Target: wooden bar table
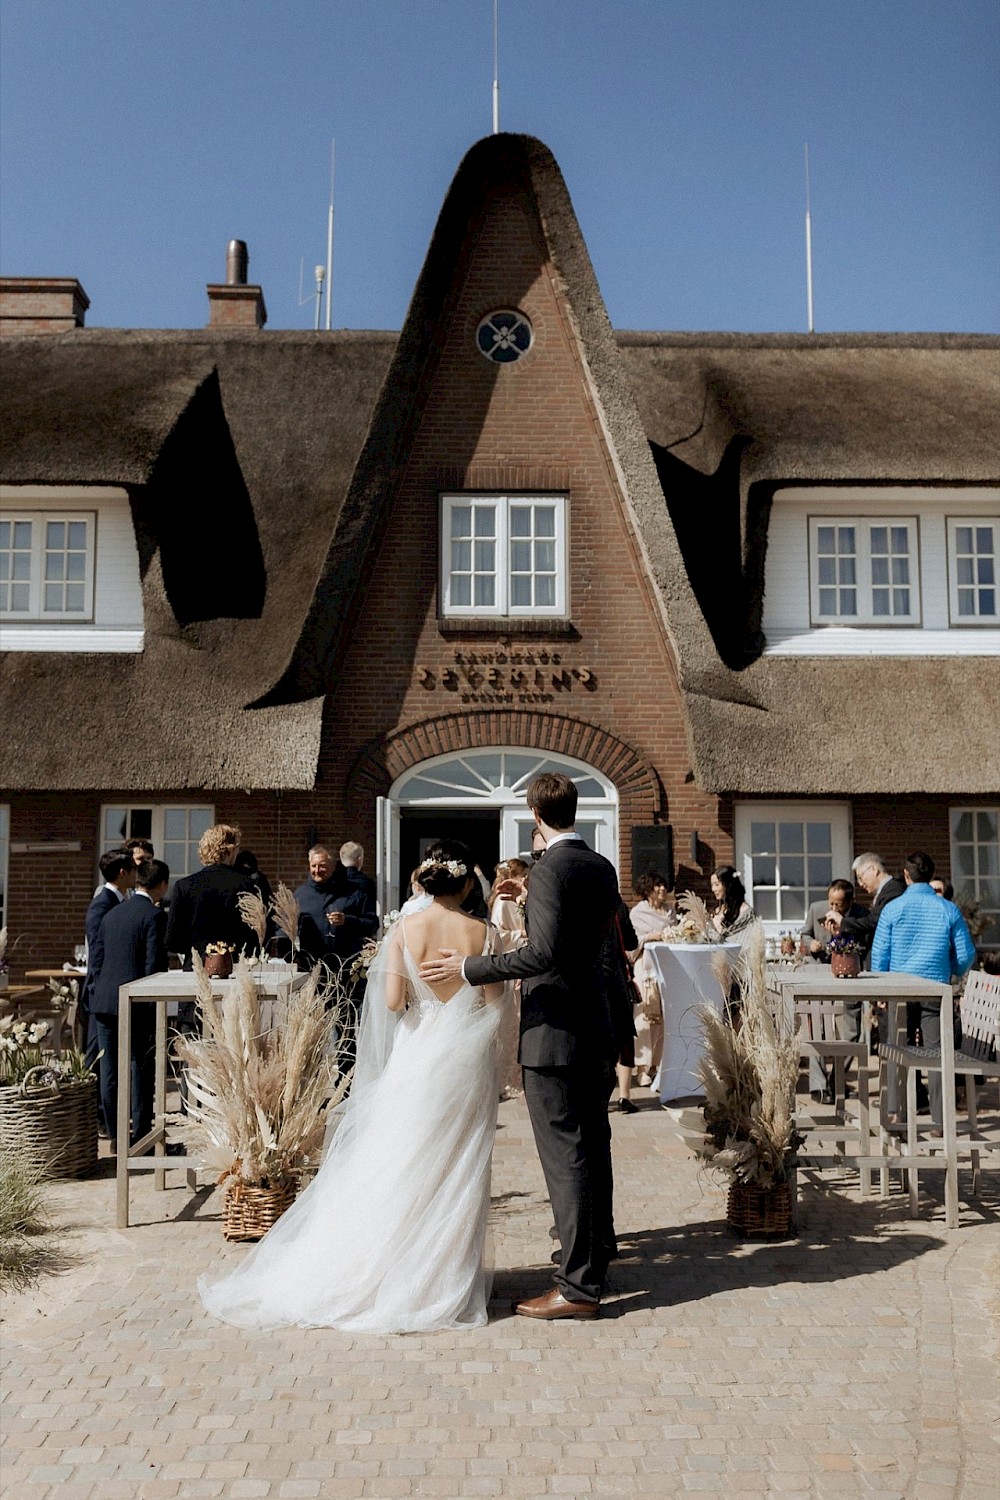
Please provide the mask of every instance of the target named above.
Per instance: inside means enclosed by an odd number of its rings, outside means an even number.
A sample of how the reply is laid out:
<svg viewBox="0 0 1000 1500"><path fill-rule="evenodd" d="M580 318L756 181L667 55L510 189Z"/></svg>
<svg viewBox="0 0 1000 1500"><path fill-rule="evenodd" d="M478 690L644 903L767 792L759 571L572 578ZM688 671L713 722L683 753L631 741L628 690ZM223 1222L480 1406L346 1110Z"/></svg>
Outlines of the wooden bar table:
<svg viewBox="0 0 1000 1500"><path fill-rule="evenodd" d="M186 1153L166 1156L166 1093L168 1008L172 1002L195 1001L197 994L194 972L174 970L151 975L122 986L119 991L118 1028L118 1089L116 1182L117 1228L128 1228L130 1180L135 1173L155 1172L155 1188L164 1190L166 1167L185 1169L189 1191L197 1189L196 1169L184 1164L191 1160ZM131 1057L132 1005L137 1002L156 1004L154 1096L154 1120L152 1130L130 1147L126 1145L130 1138L131 1114ZM267 963L254 968L253 975L261 997L276 1003L288 1000L310 977L288 965ZM234 980L211 978L213 999L224 1000Z"/></svg>
<svg viewBox="0 0 1000 1500"><path fill-rule="evenodd" d="M833 978L827 965L817 965L805 971L790 969L784 973L777 964L768 968L768 984L780 1000L782 1024L794 1029L795 1002L822 999L843 1002L886 1002L887 1030L890 1039L905 1038L905 1004L912 1001L941 1007L941 1058L943 1109L943 1136L940 1155L920 1154L920 1169L937 1168L945 1171L945 1222L948 1229L958 1226L958 1168L954 1040L951 986L908 974L864 972L854 979ZM880 1088L881 1151L871 1156L851 1160L859 1166L879 1167L885 1175L890 1166L906 1169L907 1156L889 1151L891 1137L886 1110L886 1089ZM882 1061L882 1072L889 1065Z"/></svg>

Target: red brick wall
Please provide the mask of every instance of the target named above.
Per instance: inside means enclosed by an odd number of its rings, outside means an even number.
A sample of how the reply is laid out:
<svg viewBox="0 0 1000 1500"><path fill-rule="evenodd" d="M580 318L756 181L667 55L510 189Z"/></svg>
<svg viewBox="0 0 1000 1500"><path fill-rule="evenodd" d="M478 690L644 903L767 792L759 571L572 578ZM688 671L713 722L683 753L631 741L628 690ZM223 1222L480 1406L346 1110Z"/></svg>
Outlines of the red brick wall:
<svg viewBox="0 0 1000 1500"><path fill-rule="evenodd" d="M329 704L315 807L324 838L350 833L368 844L374 836L371 777L354 774L389 737L449 718L448 744L543 744L537 716L565 721L564 750L588 760L577 746L616 739L647 769L645 793L621 784L622 874L629 874L628 826L659 819L673 823L677 854L686 858L690 832L697 828L710 858L729 859L732 843L720 825L718 799L701 792L691 780L683 717L669 651L625 515L561 293L528 206L512 193L494 202L469 237L474 247L440 332L440 355L423 397L408 463L361 609L361 624ZM437 617L439 494L448 491L563 491L569 504L571 640L540 633L500 642L493 633L475 637L442 634ZM485 312L511 305L526 311L535 329L535 348L515 366L494 367L475 349L474 331ZM455 654L531 651L530 693L511 692L511 702L485 702ZM575 674L583 669L594 674L590 689ZM495 739L482 721L495 720ZM387 767L384 782L399 769Z"/></svg>
<svg viewBox="0 0 1000 1500"><path fill-rule="evenodd" d="M0 794L11 806L11 843L81 842L79 853L10 853L6 919L10 942L19 941L10 956L12 982L20 982L25 969L58 966L72 958L74 945L83 941L85 913L98 878L100 811L102 804L128 805L214 803L217 820L239 825L245 845L255 850L262 868L275 885L280 878L295 886L304 879L312 811L302 794L193 793L189 790L142 795L133 792Z"/></svg>

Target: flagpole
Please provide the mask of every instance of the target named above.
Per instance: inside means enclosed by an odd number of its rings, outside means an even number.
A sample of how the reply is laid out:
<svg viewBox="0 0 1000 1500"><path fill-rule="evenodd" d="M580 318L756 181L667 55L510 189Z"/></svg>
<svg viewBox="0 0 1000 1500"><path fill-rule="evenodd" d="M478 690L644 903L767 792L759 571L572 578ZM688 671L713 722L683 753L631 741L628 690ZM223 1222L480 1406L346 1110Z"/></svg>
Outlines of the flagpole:
<svg viewBox="0 0 1000 1500"><path fill-rule="evenodd" d="M808 330L810 334L814 333L813 288L812 247L809 159L809 152L808 143L805 143L804 151L805 155L805 193L806 199L805 220L807 294L807 314Z"/></svg>
<svg viewBox="0 0 1000 1500"><path fill-rule="evenodd" d="M499 133L499 91L498 68L498 10L499 0L493 0L493 75L492 98L492 129L493 135Z"/></svg>
<svg viewBox="0 0 1000 1500"><path fill-rule="evenodd" d="M335 150L335 138L331 143L330 195L328 210L326 273L325 329L330 332L332 326L332 280L333 258L334 216Z"/></svg>

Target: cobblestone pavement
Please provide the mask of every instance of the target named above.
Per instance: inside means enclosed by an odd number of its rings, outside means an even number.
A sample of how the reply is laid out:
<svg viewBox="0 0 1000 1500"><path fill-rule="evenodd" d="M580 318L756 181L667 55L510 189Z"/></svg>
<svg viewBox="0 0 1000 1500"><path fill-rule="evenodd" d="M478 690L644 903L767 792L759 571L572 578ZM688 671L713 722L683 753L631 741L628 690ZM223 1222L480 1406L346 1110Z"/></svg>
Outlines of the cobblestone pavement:
<svg viewBox="0 0 1000 1500"><path fill-rule="evenodd" d="M724 1231L724 1193L668 1134L665 1117L651 1102L633 1117L614 1116L621 1259L599 1322L543 1324L510 1316L510 1298L548 1285L548 1210L522 1104L502 1104L494 1176L497 1278L490 1326L458 1335L353 1338L330 1330L247 1335L209 1321L193 1293L197 1274L235 1261L241 1252L220 1239L218 1198L207 1189L190 1199L173 1172L162 1195L145 1178L134 1194L136 1228L114 1231L113 1180L56 1187L68 1266L27 1294L6 1299L3 1496L20 1500L158 1500L169 1497L293 1500L297 1497L670 1496L703 1493L795 1497L871 1496L886 1500L997 1500L997 1451L990 1434L997 1399L997 1193L963 1200L961 1228L948 1234L934 1197L923 1198L924 1218L909 1221L903 1196L862 1203L849 1180L802 1186L799 1238L782 1244L741 1245Z"/></svg>

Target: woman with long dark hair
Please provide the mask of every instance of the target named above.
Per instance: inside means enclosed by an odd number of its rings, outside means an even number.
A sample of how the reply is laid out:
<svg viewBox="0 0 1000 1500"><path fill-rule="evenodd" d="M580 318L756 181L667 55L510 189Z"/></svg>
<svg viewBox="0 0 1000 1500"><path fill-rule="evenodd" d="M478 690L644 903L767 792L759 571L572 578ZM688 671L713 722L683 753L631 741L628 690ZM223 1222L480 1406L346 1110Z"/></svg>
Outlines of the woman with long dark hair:
<svg viewBox="0 0 1000 1500"><path fill-rule="evenodd" d="M744 929L754 918L753 910L746 900L746 892L742 881L734 868L728 864L717 868L710 877L711 891L717 903L712 914L714 924L722 938Z"/></svg>

